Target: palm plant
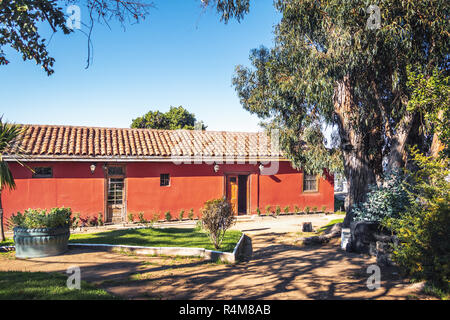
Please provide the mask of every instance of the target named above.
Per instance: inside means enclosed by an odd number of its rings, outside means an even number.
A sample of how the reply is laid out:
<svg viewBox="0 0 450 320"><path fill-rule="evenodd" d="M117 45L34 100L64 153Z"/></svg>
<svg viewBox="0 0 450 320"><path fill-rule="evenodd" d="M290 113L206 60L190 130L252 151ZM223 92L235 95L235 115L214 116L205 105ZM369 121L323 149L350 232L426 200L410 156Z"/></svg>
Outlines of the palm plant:
<svg viewBox="0 0 450 320"><path fill-rule="evenodd" d="M6 122L3 122L3 117L0 117L0 242L5 240L3 221L3 209L1 199L2 191L5 189L15 189L15 182L7 162L3 160L3 155L8 148L10 148L14 140L21 134L22 130L20 126Z"/></svg>

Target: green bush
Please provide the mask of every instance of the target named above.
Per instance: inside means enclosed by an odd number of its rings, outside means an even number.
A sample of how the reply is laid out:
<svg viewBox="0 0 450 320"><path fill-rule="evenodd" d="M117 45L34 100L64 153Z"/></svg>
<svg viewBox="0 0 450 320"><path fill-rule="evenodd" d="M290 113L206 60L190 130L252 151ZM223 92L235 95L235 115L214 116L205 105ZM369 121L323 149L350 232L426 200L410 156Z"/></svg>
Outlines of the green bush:
<svg viewBox="0 0 450 320"><path fill-rule="evenodd" d="M271 207L272 206L268 205L265 207L266 213L266 215L270 215L271 213Z"/></svg>
<svg viewBox="0 0 450 320"><path fill-rule="evenodd" d="M194 210L195 209L191 208L188 215L189 220L193 220L194 218Z"/></svg>
<svg viewBox="0 0 450 320"><path fill-rule="evenodd" d="M47 210L33 209L29 209L25 210L23 214L19 212L17 214L13 214L9 219L8 223L11 228L18 227L26 228L30 229L37 228L53 228L69 226L73 225L71 217L72 212L70 208L66 208L54 208L47 212Z"/></svg>
<svg viewBox="0 0 450 320"><path fill-rule="evenodd" d="M71 225L73 229L77 229L75 228L80 227L81 220L80 217L80 213L75 213L75 215L72 219L72 223Z"/></svg>
<svg viewBox="0 0 450 320"><path fill-rule="evenodd" d="M103 216L103 215L100 211L98 214L97 220L98 226L102 226L104 225Z"/></svg>
<svg viewBox="0 0 450 320"><path fill-rule="evenodd" d="M130 213L127 214L127 218L129 223L133 223L134 221L134 214L130 212Z"/></svg>
<svg viewBox="0 0 450 320"><path fill-rule="evenodd" d="M298 205L294 205L294 213L296 214L300 214L300 209Z"/></svg>
<svg viewBox="0 0 450 320"><path fill-rule="evenodd" d="M326 205L322 205L321 209L322 210L320 211L325 213L327 210L327 206Z"/></svg>
<svg viewBox="0 0 450 320"><path fill-rule="evenodd" d="M381 223L393 232L398 239L398 244L394 245L393 258L405 273L417 279L423 279L449 293L450 269L450 183L447 179L450 173L448 159L442 160L437 160L421 155L414 148L412 152L414 162L418 169L414 172L406 172L409 177L406 189L408 193L409 200L405 210L399 213L397 217L386 217Z"/></svg>
<svg viewBox="0 0 450 320"><path fill-rule="evenodd" d="M305 206L304 210L305 214L309 214L310 212L310 207L309 206Z"/></svg>
<svg viewBox="0 0 450 320"><path fill-rule="evenodd" d="M215 199L205 202L204 206L202 210L202 219L201 219L203 228L208 231L211 242L217 250L219 249L222 243L226 230L230 228L234 224L235 220L230 202L224 199L220 198L221 199Z"/></svg>
<svg viewBox="0 0 450 320"><path fill-rule="evenodd" d="M144 212L140 212L139 211L138 216L139 223L145 224L149 222L145 219L144 214Z"/></svg>
<svg viewBox="0 0 450 320"><path fill-rule="evenodd" d="M256 208L257 215L260 216L261 216L261 210L258 208L260 207Z"/></svg>
<svg viewBox="0 0 450 320"><path fill-rule="evenodd" d="M286 208L285 206L283 210L285 214L289 214L290 208L290 206L286 206Z"/></svg>
<svg viewBox="0 0 450 320"><path fill-rule="evenodd" d="M179 214L179 218L178 216L179 221L182 221L184 217L184 210L181 210Z"/></svg>
<svg viewBox="0 0 450 320"><path fill-rule="evenodd" d="M311 209L312 212L315 213L318 211L318 207L317 206L313 206Z"/></svg>
<svg viewBox="0 0 450 320"><path fill-rule="evenodd" d="M276 212L276 216L279 216L281 212L281 209L279 205L276 206L275 214Z"/></svg>
<svg viewBox="0 0 450 320"><path fill-rule="evenodd" d="M385 177L383 185L379 186L370 186L370 190L367 195L367 199L364 203L356 204L353 210L355 217L354 216L355 221L375 221L379 222L388 217L397 218L400 213L404 211L409 204L410 200L404 182L404 175L399 171L395 171Z"/></svg>
<svg viewBox="0 0 450 320"><path fill-rule="evenodd" d="M172 219L171 213L172 212L168 211L165 213L165 217L166 221L171 221Z"/></svg>

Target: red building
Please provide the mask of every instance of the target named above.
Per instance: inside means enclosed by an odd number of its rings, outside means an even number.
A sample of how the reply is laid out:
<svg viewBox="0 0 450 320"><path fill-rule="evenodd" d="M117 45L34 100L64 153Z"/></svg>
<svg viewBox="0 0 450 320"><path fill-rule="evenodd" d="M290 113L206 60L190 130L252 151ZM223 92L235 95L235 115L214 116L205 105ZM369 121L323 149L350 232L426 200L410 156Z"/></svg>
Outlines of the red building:
<svg viewBox="0 0 450 320"><path fill-rule="evenodd" d="M258 207L264 214L268 205L272 211L279 205L282 209L288 205L291 212L296 204L301 210L307 206L332 211L334 207L333 177L327 174L323 177L310 176L293 168L277 149L277 138L269 138L262 133L214 132L210 131L127 129L60 126L27 125L21 137L3 157L8 161L16 183L16 190L2 192L2 199L5 216L30 208L68 207L84 216L97 216L100 211L109 223L125 221L128 213L137 214L142 211L147 220L157 214L162 219L168 210L174 218L184 209L186 217L192 208L197 216L205 201L215 198L226 197L232 202L235 214L255 214ZM13 161L19 153L22 164Z"/></svg>

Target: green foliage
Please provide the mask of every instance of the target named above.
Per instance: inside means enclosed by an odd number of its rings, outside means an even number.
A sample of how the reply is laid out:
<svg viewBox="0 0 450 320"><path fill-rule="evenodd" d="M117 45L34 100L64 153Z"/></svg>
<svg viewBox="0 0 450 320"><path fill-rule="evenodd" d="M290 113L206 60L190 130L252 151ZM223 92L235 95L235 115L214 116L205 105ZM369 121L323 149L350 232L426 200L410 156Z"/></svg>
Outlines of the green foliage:
<svg viewBox="0 0 450 320"><path fill-rule="evenodd" d="M134 221L134 214L130 212L127 214L127 218L129 223L133 223Z"/></svg>
<svg viewBox="0 0 450 320"><path fill-rule="evenodd" d="M184 217L184 210L181 210L179 214L179 218L178 216L179 221L182 221Z"/></svg>
<svg viewBox="0 0 450 320"><path fill-rule="evenodd" d="M266 215L270 215L271 214L271 210L272 210L270 205L268 205L265 207Z"/></svg>
<svg viewBox="0 0 450 320"><path fill-rule="evenodd" d="M168 211L165 213L165 217L166 221L171 221L172 219L171 213L172 212Z"/></svg>
<svg viewBox="0 0 450 320"><path fill-rule="evenodd" d="M202 219L201 219L204 230L205 229L209 232L209 236L212 243L216 249L219 249L224 238L226 231L234 224L235 220L232 209L231 204L227 200L223 199L213 199L205 202L204 207L202 211Z"/></svg>
<svg viewBox="0 0 450 320"><path fill-rule="evenodd" d="M220 16L220 20L226 23L231 19L236 19L238 22L242 20L245 15L249 12L250 4L250 0L202 0L203 7L215 6L217 11Z"/></svg>
<svg viewBox="0 0 450 320"><path fill-rule="evenodd" d="M139 223L144 224L148 223L148 221L146 220L144 216L144 212L140 212L139 211L138 216Z"/></svg>
<svg viewBox="0 0 450 320"><path fill-rule="evenodd" d="M261 209L260 211L259 207L257 207L256 210L258 216L261 216Z"/></svg>
<svg viewBox="0 0 450 320"><path fill-rule="evenodd" d="M441 152L441 156L450 157L450 89L449 84L450 76L445 76L444 71L439 71L438 69L434 69L431 75L427 76L418 72L413 72L409 66L407 70L408 80L407 85L411 92L411 98L408 102L408 111L417 111L422 115L425 129L431 134L436 133L443 144L444 148Z"/></svg>
<svg viewBox="0 0 450 320"><path fill-rule="evenodd" d="M72 223L71 225L73 229L77 229L76 228L81 226L81 224L80 213L76 212L78 213L75 213L73 218L72 219Z"/></svg>
<svg viewBox="0 0 450 320"><path fill-rule="evenodd" d="M394 246L393 258L406 273L417 279L425 279L449 293L450 269L450 183L448 178L450 174L448 159L438 160L420 154L416 149L412 150L413 159L418 168L416 172L407 172L410 177L407 190L411 200L405 211L401 212L397 218L389 217L383 220L383 225L391 230L398 238L398 245Z"/></svg>
<svg viewBox="0 0 450 320"><path fill-rule="evenodd" d="M316 213L318 209L318 207L317 206L313 206L311 209L313 213Z"/></svg>
<svg viewBox="0 0 450 320"><path fill-rule="evenodd" d="M275 211L276 216L279 216L281 212L281 209L279 205L277 205Z"/></svg>
<svg viewBox="0 0 450 320"><path fill-rule="evenodd" d="M193 220L194 218L194 210L195 209L191 208L188 215L189 220Z"/></svg>
<svg viewBox="0 0 450 320"><path fill-rule="evenodd" d="M357 204L352 211L354 212L356 221L380 221L387 217L397 218L399 214L405 210L409 203L409 199L404 180L403 174L399 171L393 171L392 173L386 176L383 185L379 186L371 186L367 196L367 200L363 203Z"/></svg>
<svg viewBox="0 0 450 320"><path fill-rule="evenodd" d="M169 111L165 113L158 111L150 111L143 116L133 119L131 126L133 128L163 129L171 130L182 129L186 129L191 130L195 129L196 123L196 119L194 114L190 113L185 109L181 106L177 107L173 107L171 106ZM205 131L206 127L200 121L200 128Z"/></svg>
<svg viewBox="0 0 450 320"><path fill-rule="evenodd" d="M288 214L290 210L290 207L289 206L285 206L283 210L285 214Z"/></svg>
<svg viewBox="0 0 450 320"><path fill-rule="evenodd" d="M296 214L300 214L300 212L301 214L300 209L298 205L294 205L294 213Z"/></svg>
<svg viewBox="0 0 450 320"><path fill-rule="evenodd" d="M304 210L305 214L309 214L310 212L310 207L309 206L305 206Z"/></svg>
<svg viewBox="0 0 450 320"><path fill-rule="evenodd" d="M9 224L10 228L18 227L30 229L41 228L47 228L68 227L72 225L72 221L71 216L72 213L70 208L52 208L48 213L47 210L29 209L25 210L23 214L19 212L10 216L9 220Z"/></svg>
<svg viewBox="0 0 450 320"><path fill-rule="evenodd" d="M103 216L103 215L100 211L98 214L97 220L98 226L102 226L104 225Z"/></svg>
<svg viewBox="0 0 450 320"><path fill-rule="evenodd" d="M2 48L4 46L8 46L17 51L22 55L23 60L34 60L36 64L41 66L49 76L53 73L54 58L50 57L47 49L50 42L41 37L42 30L50 28L52 32L62 31L65 35L73 31L66 26L66 9L68 5L75 4L82 6L89 13L91 18L89 28L93 27L95 22L108 24L108 20L115 19L123 25L127 22L131 22L135 23L145 18L147 11L151 4L149 0L123 1L108 0L100 1L70 0L59 1L53 0L15 0L13 1L0 1L0 65L5 65L9 63ZM87 44L91 46L90 37ZM90 56L87 57L89 62Z"/></svg>

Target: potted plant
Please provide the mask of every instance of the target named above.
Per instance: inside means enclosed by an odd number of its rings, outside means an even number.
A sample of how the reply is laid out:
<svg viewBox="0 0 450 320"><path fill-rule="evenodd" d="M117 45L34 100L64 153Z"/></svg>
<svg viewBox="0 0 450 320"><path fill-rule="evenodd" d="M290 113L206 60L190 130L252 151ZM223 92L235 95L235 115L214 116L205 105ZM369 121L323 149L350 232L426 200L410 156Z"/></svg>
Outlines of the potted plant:
<svg viewBox="0 0 450 320"><path fill-rule="evenodd" d="M68 240L70 236L71 214L71 208L54 208L49 211L43 210L27 209L23 214L19 212L15 215L12 215L9 221L14 231L14 239L16 254L16 258L34 258L58 255L64 253L68 248Z"/></svg>

